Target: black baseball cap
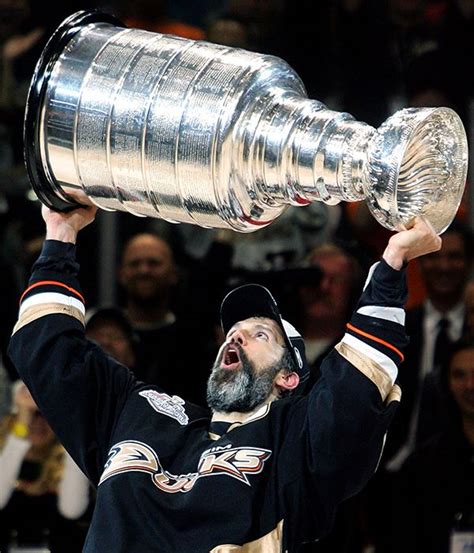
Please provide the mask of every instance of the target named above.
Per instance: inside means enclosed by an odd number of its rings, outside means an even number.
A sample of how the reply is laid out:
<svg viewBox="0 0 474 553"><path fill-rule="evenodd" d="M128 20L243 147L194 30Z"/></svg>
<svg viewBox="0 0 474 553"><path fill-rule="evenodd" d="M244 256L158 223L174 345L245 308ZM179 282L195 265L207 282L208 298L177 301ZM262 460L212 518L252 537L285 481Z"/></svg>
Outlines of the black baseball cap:
<svg viewBox="0 0 474 553"><path fill-rule="evenodd" d="M269 290L264 286L257 284L247 284L236 288L228 293L222 301L220 313L222 328L225 334L238 322L254 317L264 317L274 320L280 327L286 344L294 360L300 379L300 384L306 381L309 376L309 369L306 358L304 340L300 333L287 321L282 318L276 301Z"/></svg>

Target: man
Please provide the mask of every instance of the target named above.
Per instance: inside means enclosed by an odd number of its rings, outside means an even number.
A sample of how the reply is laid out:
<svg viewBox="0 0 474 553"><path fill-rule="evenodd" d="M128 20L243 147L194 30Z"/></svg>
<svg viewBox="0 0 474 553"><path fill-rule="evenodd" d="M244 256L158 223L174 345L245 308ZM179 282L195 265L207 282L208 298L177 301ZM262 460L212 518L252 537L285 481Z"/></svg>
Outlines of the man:
<svg viewBox="0 0 474 553"><path fill-rule="evenodd" d="M321 362L329 351L341 338L344 333L347 320L352 310L353 304L356 299L354 291L360 283L361 270L356 259L335 244L325 243L312 250L307 258L310 265L318 267L322 273L319 283L301 286L299 290L299 301L302 313L301 322L301 330L305 340L306 354L308 360L316 373Z"/></svg>
<svg viewBox="0 0 474 553"><path fill-rule="evenodd" d="M119 272L119 281L126 293L125 306L128 316L134 325L146 327L160 324L164 325L175 319L170 305L174 289L178 281L178 274L172 251L167 242L158 236L150 233L141 233L130 238L124 246Z"/></svg>
<svg viewBox="0 0 474 553"><path fill-rule="evenodd" d="M125 315L118 309L111 307L96 310L87 320L85 328L85 333L87 338L97 343L102 349L116 360L122 364L133 370L136 362L135 345L136 339L130 323Z"/></svg>
<svg viewBox="0 0 474 553"><path fill-rule="evenodd" d="M169 396L156 387L137 382L132 374L85 339L83 329L83 301L78 282L74 250L78 231L94 219L95 208L79 209L64 215L43 208L47 231L43 252L35 265L28 289L23 294L19 319L10 343L9 353L36 400L70 453L97 487L97 503L84 551L189 553L250 551L270 553L295 551L301 542L315 540L330 528L337 504L361 489L376 470L386 431L396 407L397 387L393 385L405 342L402 305L406 295L403 265L412 258L439 249L441 240L427 223L419 219L411 230L400 232L390 239L381 262L374 268L344 338L327 359L318 382L308 395L294 393L307 374L302 337L281 318L275 302L267 289L254 285L233 290L222 302L221 317L225 338L209 378L208 399L213 412L210 420L199 409L175 396ZM194 336L182 336L182 348L193 348ZM183 366L182 379L194 369Z"/></svg>
<svg viewBox="0 0 474 553"><path fill-rule="evenodd" d="M209 344L210 340L194 307L189 307L185 317L173 311L173 302L180 277L171 248L164 239L151 233L140 233L130 238L124 246L118 275L121 286L124 292L124 310L132 325L138 340L136 350L137 358L133 371L139 379L152 384L157 384L171 394L177 394L197 404L205 405L205 386L208 368L211 361ZM196 337L192 348L182 348L183 335L191 333ZM182 369L191 363L195 367L189 378L182 378Z"/></svg>
<svg viewBox="0 0 474 553"><path fill-rule="evenodd" d="M391 492L390 503L392 508L384 513L388 523L377 550L383 553L425 553L468 552L473 547L474 481L474 340L465 338L450 347L448 363L442 370L441 388L446 408L446 428L432 439L417 447L397 475L396 483Z"/></svg>

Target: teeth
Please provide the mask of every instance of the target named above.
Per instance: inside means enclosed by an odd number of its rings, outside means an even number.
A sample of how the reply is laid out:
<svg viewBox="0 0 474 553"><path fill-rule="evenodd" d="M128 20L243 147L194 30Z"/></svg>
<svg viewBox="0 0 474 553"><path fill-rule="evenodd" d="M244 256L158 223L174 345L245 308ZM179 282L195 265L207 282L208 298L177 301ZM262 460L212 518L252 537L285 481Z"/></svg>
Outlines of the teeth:
<svg viewBox="0 0 474 553"><path fill-rule="evenodd" d="M238 362L239 360L238 352L236 348L232 347L229 346L225 354L224 359L224 363L227 365L231 365Z"/></svg>

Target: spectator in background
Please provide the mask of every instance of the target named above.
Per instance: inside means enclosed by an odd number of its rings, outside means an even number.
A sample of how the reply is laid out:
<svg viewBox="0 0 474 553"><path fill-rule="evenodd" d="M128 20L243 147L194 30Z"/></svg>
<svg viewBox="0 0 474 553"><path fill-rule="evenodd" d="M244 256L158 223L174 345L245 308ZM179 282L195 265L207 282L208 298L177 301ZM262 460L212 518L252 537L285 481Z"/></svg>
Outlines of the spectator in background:
<svg viewBox="0 0 474 553"><path fill-rule="evenodd" d="M74 523L87 509L89 502L89 484L87 479L72 461L64 465L67 454L56 438L52 430L39 411L31 395L23 382L17 381L13 388L13 409L11 414L3 418L0 425L0 550L7 553L9 545L49 546L52 552L60 553L81 551L84 537Z"/></svg>
<svg viewBox="0 0 474 553"><path fill-rule="evenodd" d="M209 339L204 333L202 321L192 310L179 316L173 311L175 293L180 279L180 275L171 249L167 242L158 236L150 233L143 233L134 236L128 240L124 246L119 271L119 281L124 293L124 309L138 338L137 349L136 375L138 379L161 386L172 394L180 395L184 398L202 405L205 401L205 389L210 361L208 347ZM189 347L183 347L183 336L193 336ZM189 366L194 366L191 372L187 372ZM181 377L186 372L186 378Z"/></svg>
<svg viewBox="0 0 474 553"><path fill-rule="evenodd" d="M384 511L384 516L389 518L389 526L383 534L376 553L445 553L469 550L449 548L450 534L459 515L474 516L474 343L473 339L459 342L452 347L449 360L443 371L441 381L447 413L446 420L448 424L442 432L417 448L403 466L392 487L390 501L391 508Z"/></svg>
<svg viewBox="0 0 474 553"><path fill-rule="evenodd" d="M319 283L300 287L298 297L301 308L301 319L299 323L306 346L306 356L310 364L313 378L317 379L318 368L322 360L344 334L348 315L352 310L362 286L362 271L357 260L353 256L334 244L327 243L313 249L306 258L309 265L320 269L321 273Z"/></svg>
<svg viewBox="0 0 474 553"><path fill-rule="evenodd" d="M422 444L445 429L447 424L440 375L451 345L463 335L466 329L466 309L464 303L464 292L472 265L472 237L468 228L455 220L443 235L442 249L418 262L427 296L420 306L407 310L405 323L410 340L398 378L403 395L403 400L388 434L379 470L367 490L368 503L366 509L370 539L375 543L381 542L386 531L386 512L380 510L381 501L386 501L387 491L397 484L398 473L409 456ZM416 553L425 553L423 549Z"/></svg>
<svg viewBox="0 0 474 553"><path fill-rule="evenodd" d="M130 323L125 314L118 308L111 307L99 309L93 312L89 318L86 325L86 336L91 340L95 342L115 359L132 370L134 370L136 363L136 355L135 348L137 340Z"/></svg>

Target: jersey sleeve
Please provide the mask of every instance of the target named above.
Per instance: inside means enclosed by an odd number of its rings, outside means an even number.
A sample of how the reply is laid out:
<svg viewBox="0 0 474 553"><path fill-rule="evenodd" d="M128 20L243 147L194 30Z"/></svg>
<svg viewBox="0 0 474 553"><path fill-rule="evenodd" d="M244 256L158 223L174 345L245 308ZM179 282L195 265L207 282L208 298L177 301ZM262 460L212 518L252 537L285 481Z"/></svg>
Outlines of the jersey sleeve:
<svg viewBox="0 0 474 553"><path fill-rule="evenodd" d="M401 394L395 382L398 365L403 361L403 351L408 341L404 328L404 304L407 294L405 270L397 271L382 261L372 267L360 300L341 341L327 357L321 367L321 376L306 397L297 401L286 432L289 438L283 452L283 465L295 467L298 460L301 470L284 474L287 512L297 512L290 506L297 501L301 503L300 513L306 514L288 523L287 529L299 528L299 539L314 540L316 531L324 533L330 529L338 504L359 492L367 483L376 470L382 451L386 433ZM300 451L301 459L295 459L296 451Z"/></svg>
<svg viewBox="0 0 474 553"><path fill-rule="evenodd" d="M93 483L97 483L110 446L109 441L122 408L135 383L134 376L128 369L105 354L97 345L86 339L84 331L85 304L77 278L79 266L75 260L75 245L51 240L44 243L42 253L34 266L28 287L21 297L18 321L14 328L9 347L9 355L21 377L28 387L39 407L57 435L78 465Z"/></svg>

